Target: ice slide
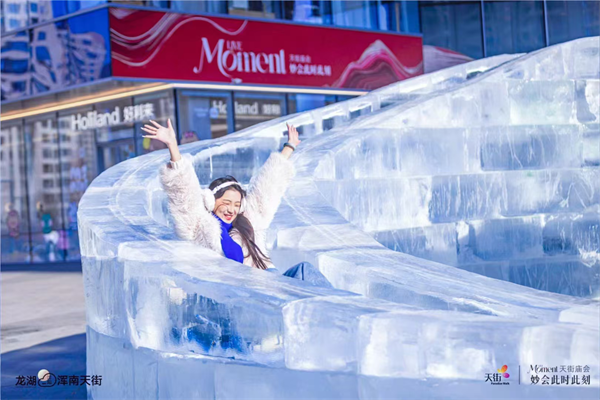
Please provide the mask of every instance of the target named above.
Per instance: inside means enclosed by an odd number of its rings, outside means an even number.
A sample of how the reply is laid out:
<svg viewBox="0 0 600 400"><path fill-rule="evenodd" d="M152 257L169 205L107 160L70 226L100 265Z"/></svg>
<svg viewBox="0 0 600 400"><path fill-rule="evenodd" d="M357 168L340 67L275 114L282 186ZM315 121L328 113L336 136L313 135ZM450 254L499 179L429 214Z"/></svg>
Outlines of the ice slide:
<svg viewBox="0 0 600 400"><path fill-rule="evenodd" d="M335 398L352 399L407 398L481 399L530 398L597 399L599 395L600 173L600 38L585 38L528 54L484 59L398 83L342 103L264 123L220 139L186 144L180 150L192 156L201 184L228 173L245 182L284 141L285 121L299 127L304 138L293 159L298 170L269 231L272 260L282 270L303 259L314 263L336 288L317 288L296 280L245 267L175 237L157 170L169 157L163 150L120 163L97 177L83 196L78 214L87 310L87 374L103 375L102 385L88 387L89 399L240 399ZM531 366L565 368L565 372L531 371Z"/></svg>

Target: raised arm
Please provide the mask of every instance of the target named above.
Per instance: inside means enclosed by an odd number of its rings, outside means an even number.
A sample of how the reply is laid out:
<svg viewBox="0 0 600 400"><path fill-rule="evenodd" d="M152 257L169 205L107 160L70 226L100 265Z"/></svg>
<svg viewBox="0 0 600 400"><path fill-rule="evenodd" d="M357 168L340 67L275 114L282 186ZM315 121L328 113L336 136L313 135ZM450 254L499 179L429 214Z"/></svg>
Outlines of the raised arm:
<svg viewBox="0 0 600 400"><path fill-rule="evenodd" d="M143 136L164 142L170 151L171 161L162 166L160 170L160 181L168 197L169 209L174 221L176 234L184 240L190 240L217 251L221 251L220 236L209 234L216 231L220 233L220 227L218 222L212 215L205 202L206 195L201 187L193 166L191 155L181 156L177 146L176 137L169 119L168 126L164 127L154 121L150 121L153 125L145 125L142 129L150 134Z"/></svg>
<svg viewBox="0 0 600 400"><path fill-rule="evenodd" d="M244 214L251 222L255 230L266 229L270 225L279 206L283 196L295 174L295 169L293 164L289 159L294 150L291 148L296 146L300 143L297 130L292 126L288 126L288 142L292 147L287 146L280 152L272 152L266 162L259 170L255 176L251 179L246 200L246 209Z"/></svg>

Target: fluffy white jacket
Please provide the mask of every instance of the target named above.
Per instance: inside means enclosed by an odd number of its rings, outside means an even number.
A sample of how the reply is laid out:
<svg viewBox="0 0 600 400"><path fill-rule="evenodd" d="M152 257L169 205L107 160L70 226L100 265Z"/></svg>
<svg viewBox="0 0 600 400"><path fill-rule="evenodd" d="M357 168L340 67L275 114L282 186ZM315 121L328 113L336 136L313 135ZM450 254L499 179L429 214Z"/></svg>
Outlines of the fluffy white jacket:
<svg viewBox="0 0 600 400"><path fill-rule="evenodd" d="M214 197L209 189L202 189L194 168L191 155L185 153L180 161L174 162L169 162L160 169L160 181L168 197L169 210L173 218L176 234L182 239L192 241L201 246L209 248L224 256L221 245L221 229L220 224L216 217L211 214L214 208ZM264 254L268 255L266 244L266 232L280 204L282 197L295 174L295 169L293 163L278 152L272 152L266 162L251 179L247 193L244 215L248 218L254 228L255 236L255 242ZM255 267L247 248L242 242L241 235L233 228L229 234L242 248L244 255L244 265ZM267 262L267 267L273 268L272 264Z"/></svg>

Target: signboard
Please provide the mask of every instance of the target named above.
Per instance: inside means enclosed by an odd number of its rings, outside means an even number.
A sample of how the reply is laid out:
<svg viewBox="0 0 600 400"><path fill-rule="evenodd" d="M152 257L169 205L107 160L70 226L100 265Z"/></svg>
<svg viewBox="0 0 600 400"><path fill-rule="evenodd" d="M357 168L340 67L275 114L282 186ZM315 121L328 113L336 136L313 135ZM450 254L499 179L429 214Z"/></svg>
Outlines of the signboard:
<svg viewBox="0 0 600 400"><path fill-rule="evenodd" d="M131 9L110 8L112 70L114 76L126 77L234 83L358 89L370 90L423 73L423 49L421 37L405 35L283 23Z"/></svg>
<svg viewBox="0 0 600 400"><path fill-rule="evenodd" d="M114 107L112 112L99 113L98 111L93 111L87 112L84 116L80 113L71 116L71 130L75 131L100 128L105 127L116 126L129 123L147 121L148 119L155 118L154 113L154 104L150 103L136 105L123 107L122 113L119 106Z"/></svg>

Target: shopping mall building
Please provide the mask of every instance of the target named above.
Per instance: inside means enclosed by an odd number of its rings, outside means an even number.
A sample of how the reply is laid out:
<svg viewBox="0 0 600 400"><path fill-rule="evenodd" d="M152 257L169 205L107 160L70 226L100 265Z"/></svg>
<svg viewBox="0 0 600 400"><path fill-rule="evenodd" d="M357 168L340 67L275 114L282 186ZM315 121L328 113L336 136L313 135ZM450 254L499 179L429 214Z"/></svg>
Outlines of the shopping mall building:
<svg viewBox="0 0 600 400"><path fill-rule="evenodd" d="M2 263L37 263L80 259L76 215L79 200L91 181L104 170L124 160L162 148L161 144L142 137L141 125L150 119L165 124L168 117L174 120L181 144L219 137L269 119L321 107L403 79L473 59L505 53L526 52L579 37L600 35L600 2L594 1L335 1L53 1L2 0L1 102L1 129Z"/></svg>

